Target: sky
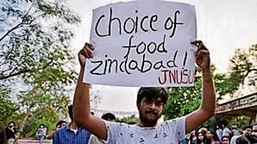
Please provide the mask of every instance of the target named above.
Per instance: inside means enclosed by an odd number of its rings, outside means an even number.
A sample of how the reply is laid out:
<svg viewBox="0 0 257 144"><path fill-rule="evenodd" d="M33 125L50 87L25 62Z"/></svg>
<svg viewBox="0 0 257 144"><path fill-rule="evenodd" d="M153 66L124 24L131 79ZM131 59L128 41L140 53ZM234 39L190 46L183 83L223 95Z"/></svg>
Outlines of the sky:
<svg viewBox="0 0 257 144"><path fill-rule="evenodd" d="M257 11L256 7L257 1L255 0L209 0L174 0L171 2L179 2L188 3L194 5L196 9L197 25L197 38L203 41L207 47L209 49L212 63L217 67L217 71L221 73L226 73L230 59L234 52L235 48L248 48L253 44L257 44ZM102 110L111 111L117 111L132 112L137 111L136 104L136 95L138 88L118 87L95 85L92 90L99 90L99 94L102 99L97 108ZM76 35L72 44L74 52L77 53L84 44L85 42L89 42L90 31L92 15L92 10L100 6L103 6L110 3L123 2L127 0L69 0L68 3L70 8L71 8L81 16L82 22L75 30Z"/></svg>

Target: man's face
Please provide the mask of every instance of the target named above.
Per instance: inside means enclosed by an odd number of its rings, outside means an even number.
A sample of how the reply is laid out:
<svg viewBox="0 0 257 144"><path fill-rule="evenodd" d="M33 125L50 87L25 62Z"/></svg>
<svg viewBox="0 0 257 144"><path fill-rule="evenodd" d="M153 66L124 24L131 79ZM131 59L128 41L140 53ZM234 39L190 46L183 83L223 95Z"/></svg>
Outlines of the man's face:
<svg viewBox="0 0 257 144"><path fill-rule="evenodd" d="M251 133L252 129L250 128L246 128L243 132L244 136L251 135Z"/></svg>
<svg viewBox="0 0 257 144"><path fill-rule="evenodd" d="M162 98L153 99L149 99L143 98L138 107L139 111L140 120L145 124L143 125L150 126L154 126L156 125L158 120L161 116L163 108L163 103L161 99Z"/></svg>
<svg viewBox="0 0 257 144"><path fill-rule="evenodd" d="M229 138L225 137L223 138L222 139L222 144L229 144Z"/></svg>
<svg viewBox="0 0 257 144"><path fill-rule="evenodd" d="M10 123L9 126L9 128L13 128L14 127L14 123Z"/></svg>
<svg viewBox="0 0 257 144"><path fill-rule="evenodd" d="M254 125L253 127L252 134L256 136L257 138L257 125Z"/></svg>

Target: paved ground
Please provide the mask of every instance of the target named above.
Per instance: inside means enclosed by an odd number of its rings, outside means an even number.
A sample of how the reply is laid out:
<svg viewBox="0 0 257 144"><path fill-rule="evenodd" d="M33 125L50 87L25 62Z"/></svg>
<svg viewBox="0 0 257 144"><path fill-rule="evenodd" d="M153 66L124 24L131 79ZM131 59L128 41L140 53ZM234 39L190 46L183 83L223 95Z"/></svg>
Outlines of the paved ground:
<svg viewBox="0 0 257 144"><path fill-rule="evenodd" d="M18 144L39 144L38 141L39 140L28 140L20 139L19 141L18 139ZM50 140L44 140L44 144L52 144L52 141Z"/></svg>

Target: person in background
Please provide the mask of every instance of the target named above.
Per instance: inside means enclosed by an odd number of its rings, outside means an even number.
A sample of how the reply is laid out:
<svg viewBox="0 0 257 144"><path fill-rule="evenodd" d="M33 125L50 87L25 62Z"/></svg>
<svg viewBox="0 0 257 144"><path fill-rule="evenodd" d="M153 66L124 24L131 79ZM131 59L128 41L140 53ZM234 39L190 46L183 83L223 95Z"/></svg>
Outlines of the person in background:
<svg viewBox="0 0 257 144"><path fill-rule="evenodd" d="M139 122L135 125L131 125L105 121L97 117L90 114L90 96L89 92L90 84L82 82L82 80L85 69L85 65L86 59L93 57L93 45L86 43L84 47L80 51L78 55L81 68L74 97L74 111L75 121L81 126L88 130L99 138L106 141L109 143L123 144L124 143L130 144L134 143L157 144L164 144L177 143L183 139L185 135L195 129L208 119L214 115L216 99L210 64L210 55L208 50L201 41L194 41L190 43L195 46L196 50L195 57L196 63L202 71L202 98L201 103L198 109L184 116L171 120L159 123L157 123L163 112L163 108L167 101L169 94L167 89L163 87L141 87L138 92L136 104L139 112Z"/></svg>
<svg viewBox="0 0 257 144"><path fill-rule="evenodd" d="M197 135L197 144L207 144L206 140L207 142L207 139L206 135L202 132L198 132Z"/></svg>
<svg viewBox="0 0 257 144"><path fill-rule="evenodd" d="M236 140L236 144L252 144L249 140L244 137L238 137Z"/></svg>
<svg viewBox="0 0 257 144"><path fill-rule="evenodd" d="M221 126L217 125L216 128L216 133L220 141L221 141L222 135L222 130Z"/></svg>
<svg viewBox="0 0 257 144"><path fill-rule="evenodd" d="M106 113L102 115L101 118L101 119L112 122L115 122L116 118L116 116L112 113ZM104 144L104 141L98 138L94 135L92 134L91 136L88 144Z"/></svg>
<svg viewBox="0 0 257 144"><path fill-rule="evenodd" d="M193 130L190 134L189 140L189 144L197 144L197 139L196 130Z"/></svg>
<svg viewBox="0 0 257 144"><path fill-rule="evenodd" d="M226 126L228 125L222 124L222 136L231 136L231 130Z"/></svg>
<svg viewBox="0 0 257 144"><path fill-rule="evenodd" d="M54 136L55 132L67 125L67 122L63 120L61 120L57 122L55 130L53 130L48 136L47 134L47 139L52 139Z"/></svg>
<svg viewBox="0 0 257 144"><path fill-rule="evenodd" d="M46 136L46 132L47 130L44 124L40 124L39 128L37 130L36 134L38 141L39 139L39 144L43 144L44 139Z"/></svg>
<svg viewBox="0 0 257 144"><path fill-rule="evenodd" d="M252 135L256 137L257 137L257 123L254 123L252 127Z"/></svg>
<svg viewBox="0 0 257 144"><path fill-rule="evenodd" d="M207 143L212 144L220 144L219 138L218 137L214 131L212 130L208 130L206 134L207 139Z"/></svg>
<svg viewBox="0 0 257 144"><path fill-rule="evenodd" d="M230 138L227 136L222 136L221 140L221 144L230 144Z"/></svg>
<svg viewBox="0 0 257 144"><path fill-rule="evenodd" d="M188 134L185 136L186 137L182 139L179 143L180 144L188 144L189 142L189 140L190 134Z"/></svg>
<svg viewBox="0 0 257 144"><path fill-rule="evenodd" d="M257 144L257 123L254 123L252 126L252 131L251 135L248 135L247 137L249 141L253 144Z"/></svg>
<svg viewBox="0 0 257 144"><path fill-rule="evenodd" d="M205 127L202 127L197 131L200 132L206 136L206 135L208 131L209 130Z"/></svg>
<svg viewBox="0 0 257 144"><path fill-rule="evenodd" d="M236 138L236 144L251 144L251 142L250 142L248 137L251 136L252 126L251 125L247 125L243 127L243 134Z"/></svg>
<svg viewBox="0 0 257 144"><path fill-rule="evenodd" d="M116 118L116 116L112 113L108 112L110 113L106 113L101 116L101 119L108 121L115 122Z"/></svg>
<svg viewBox="0 0 257 144"><path fill-rule="evenodd" d="M67 125L55 132L53 139L53 144L88 144L89 139L91 135L86 129L79 127L76 123L73 118L73 105L69 105L71 106L68 106L68 110L69 116L71 120L71 122Z"/></svg>
<svg viewBox="0 0 257 144"><path fill-rule="evenodd" d="M8 142L8 144L13 144L16 140L16 132L15 123L12 121L11 120L8 124L8 126L5 130L6 138Z"/></svg>
<svg viewBox="0 0 257 144"><path fill-rule="evenodd" d="M232 136L238 136L242 134L242 131L238 128L237 124L233 124L231 127Z"/></svg>

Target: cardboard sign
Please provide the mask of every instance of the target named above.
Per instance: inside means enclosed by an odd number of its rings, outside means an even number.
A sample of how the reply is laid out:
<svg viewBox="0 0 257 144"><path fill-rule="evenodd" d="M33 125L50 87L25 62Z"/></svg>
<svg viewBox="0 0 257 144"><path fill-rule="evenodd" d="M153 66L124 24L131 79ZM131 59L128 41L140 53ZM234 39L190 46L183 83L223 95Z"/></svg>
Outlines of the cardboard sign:
<svg viewBox="0 0 257 144"><path fill-rule="evenodd" d="M142 1L124 2L106 5L93 10L93 16L90 40L95 47L93 59L89 59L86 64L86 68L83 81L87 83L122 86L170 86L174 87L179 86L193 86L195 74L195 60L194 53L196 49L190 42L196 39L196 16L194 6L188 4L151 0L140 0Z"/></svg>

